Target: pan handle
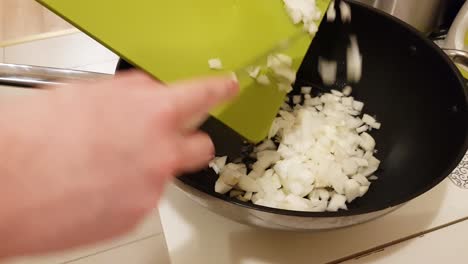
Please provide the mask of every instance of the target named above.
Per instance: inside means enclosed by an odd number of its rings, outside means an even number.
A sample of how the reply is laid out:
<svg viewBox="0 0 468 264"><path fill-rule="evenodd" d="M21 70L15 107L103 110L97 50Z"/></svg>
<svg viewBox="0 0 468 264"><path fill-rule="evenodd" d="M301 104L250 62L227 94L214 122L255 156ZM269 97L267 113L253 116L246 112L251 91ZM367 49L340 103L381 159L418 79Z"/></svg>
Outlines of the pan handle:
<svg viewBox="0 0 468 264"><path fill-rule="evenodd" d="M451 58L454 63L462 65L467 68L468 68L468 52L464 51L465 50L451 49L443 49L447 55Z"/></svg>
<svg viewBox="0 0 468 264"><path fill-rule="evenodd" d="M111 78L113 75L81 71L44 67L25 65L6 64L0 63L0 85L10 85L27 88L35 88L44 85L60 85L72 81L94 80L96 79Z"/></svg>
<svg viewBox="0 0 468 264"><path fill-rule="evenodd" d="M468 52L464 51L465 50L451 49L446 49L444 48L443 50L455 64L458 64L457 67L462 74L465 80L465 90L467 90L468 92L468 78L466 75L468 72ZM465 74L462 73L464 72Z"/></svg>

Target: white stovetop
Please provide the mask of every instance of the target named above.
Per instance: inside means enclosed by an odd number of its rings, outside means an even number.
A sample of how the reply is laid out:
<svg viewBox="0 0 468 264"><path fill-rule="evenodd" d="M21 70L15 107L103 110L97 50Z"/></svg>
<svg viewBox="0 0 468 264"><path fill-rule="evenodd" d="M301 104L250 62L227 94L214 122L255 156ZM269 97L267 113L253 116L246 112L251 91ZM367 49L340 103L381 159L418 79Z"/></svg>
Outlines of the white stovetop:
<svg viewBox="0 0 468 264"><path fill-rule="evenodd" d="M160 213L170 255L173 264L191 263L196 264L224 263L228 264L301 263L326 263L346 259L354 259L354 255L370 250L375 251L397 243L399 239L422 236L421 232L429 232L455 223L468 217L468 189L455 185L454 180L468 184L468 154L461 168L449 178L432 190L385 217L365 224L338 230L314 233L291 233L257 229L240 224L216 215L194 203L172 185L168 190L160 207ZM412 243L397 245L406 249L412 244L418 247L419 252L414 250L396 250L391 254L382 254L370 262L365 257L354 261L354 263L405 263L411 260L421 260L421 253L429 259L424 263L435 263L431 251L438 255L454 250L459 246L468 244L459 242L463 237L453 238L463 231L451 231L450 236L445 239L446 251L441 251L439 242L430 236L425 236L425 246ZM456 254L448 254L456 259L450 263L463 263L464 254L460 253L458 258ZM426 240L435 243L437 251L433 250ZM468 240L468 224L462 226L465 232Z"/></svg>

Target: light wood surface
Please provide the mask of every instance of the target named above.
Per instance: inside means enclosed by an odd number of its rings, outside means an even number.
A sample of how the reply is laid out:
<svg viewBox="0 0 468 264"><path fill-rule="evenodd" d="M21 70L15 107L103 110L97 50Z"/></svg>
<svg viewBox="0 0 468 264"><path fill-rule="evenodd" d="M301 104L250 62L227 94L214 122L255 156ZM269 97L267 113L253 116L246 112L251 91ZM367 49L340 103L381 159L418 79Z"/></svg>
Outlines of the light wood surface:
<svg viewBox="0 0 468 264"><path fill-rule="evenodd" d="M56 32L74 28L71 25L42 6L33 0L0 0L0 43L25 38L30 38L35 35Z"/></svg>

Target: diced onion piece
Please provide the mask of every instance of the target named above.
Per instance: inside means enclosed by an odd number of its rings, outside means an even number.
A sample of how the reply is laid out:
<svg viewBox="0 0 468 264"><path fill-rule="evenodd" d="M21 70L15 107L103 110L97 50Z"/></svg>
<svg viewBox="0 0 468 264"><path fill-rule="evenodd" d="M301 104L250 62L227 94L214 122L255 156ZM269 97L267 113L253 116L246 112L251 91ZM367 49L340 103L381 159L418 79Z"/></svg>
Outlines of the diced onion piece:
<svg viewBox="0 0 468 264"><path fill-rule="evenodd" d="M360 133L367 131L369 128L367 125L364 125L356 129L357 132Z"/></svg>
<svg viewBox="0 0 468 264"><path fill-rule="evenodd" d="M250 201L252 199L253 193L254 192L246 192L243 197L246 201Z"/></svg>
<svg viewBox="0 0 468 264"><path fill-rule="evenodd" d="M360 174L358 174L354 176L353 175L352 179L359 183L362 186L370 186L370 183L368 179L364 176Z"/></svg>
<svg viewBox="0 0 468 264"><path fill-rule="evenodd" d="M296 95L294 96L293 97L293 104L300 104L302 100L301 96L297 95Z"/></svg>
<svg viewBox="0 0 468 264"><path fill-rule="evenodd" d="M215 184L215 191L216 193L225 194L229 192L232 188L232 186L228 185L225 183L220 179L218 179Z"/></svg>
<svg viewBox="0 0 468 264"><path fill-rule="evenodd" d="M282 63L280 59L276 56L272 54L267 57L267 67L270 68L281 67L282 65Z"/></svg>
<svg viewBox="0 0 468 264"><path fill-rule="evenodd" d="M312 90L312 87L301 87L301 93L306 95L310 95Z"/></svg>
<svg viewBox="0 0 468 264"><path fill-rule="evenodd" d="M272 67L272 69L277 78L280 78L289 83L294 83L296 78L296 74L294 70L288 67L287 67L280 65L281 66L276 66Z"/></svg>
<svg viewBox="0 0 468 264"><path fill-rule="evenodd" d="M342 1L341 0L339 6L341 15L341 19L343 23L349 23L351 20L351 10L350 6L346 2Z"/></svg>
<svg viewBox="0 0 468 264"><path fill-rule="evenodd" d="M354 159L349 158L344 160L343 161L342 166L343 172L347 175L352 175L356 174L359 168L359 166Z"/></svg>
<svg viewBox="0 0 468 264"><path fill-rule="evenodd" d="M369 151L373 151L375 147L376 143L373 137L366 132L363 132L361 135L361 140L360 145L364 150Z"/></svg>
<svg viewBox="0 0 468 264"><path fill-rule="evenodd" d="M289 56L284 54L278 53L280 54L276 54L277 59L284 65L289 66L287 67L292 67L293 63L293 59Z"/></svg>
<svg viewBox="0 0 468 264"><path fill-rule="evenodd" d="M294 195L289 195L286 197L287 207L288 209L292 210L303 211L307 211L307 210L309 206L308 200Z"/></svg>
<svg viewBox="0 0 468 264"><path fill-rule="evenodd" d="M261 176L262 178L263 171L253 170L247 175L247 176L255 180L256 179L260 178Z"/></svg>
<svg viewBox="0 0 468 264"><path fill-rule="evenodd" d="M358 45L356 36L351 36L351 43L349 47L347 49L347 78L349 82L356 82L360 81L362 73L362 56L360 53Z"/></svg>
<svg viewBox="0 0 468 264"><path fill-rule="evenodd" d="M372 123L373 125L376 121L373 117L367 114L364 114L362 118L363 122L370 126L372 126Z"/></svg>
<svg viewBox="0 0 468 264"><path fill-rule="evenodd" d="M262 74L260 75L256 78L256 80L257 82L262 85L267 86L271 84L271 82L267 75Z"/></svg>
<svg viewBox="0 0 468 264"><path fill-rule="evenodd" d="M236 198L241 201L246 202L250 201L248 200L243 196L237 196Z"/></svg>
<svg viewBox="0 0 468 264"><path fill-rule="evenodd" d="M360 185L357 181L353 179L350 179L346 181L344 189L345 189L345 194L348 203L352 202L355 199L360 196Z"/></svg>
<svg viewBox="0 0 468 264"><path fill-rule="evenodd" d="M340 209L347 210L346 201L347 200L346 196L338 194L334 193L336 194L333 194L327 208L327 211L334 212L338 211Z"/></svg>
<svg viewBox="0 0 468 264"><path fill-rule="evenodd" d="M277 148L274 142L273 141L268 139L268 140L263 141L262 143L255 148L255 151L258 152L268 150L276 150Z"/></svg>
<svg viewBox="0 0 468 264"><path fill-rule="evenodd" d="M345 86L343 90L342 89L342 93L346 96L350 96L352 92L352 87L350 86Z"/></svg>
<svg viewBox="0 0 468 264"><path fill-rule="evenodd" d="M312 23L308 25L306 25L306 28L309 34L313 35L314 34L318 31L318 27L317 24L313 23Z"/></svg>
<svg viewBox="0 0 468 264"><path fill-rule="evenodd" d="M250 77L255 79L256 78L257 78L260 73L261 69L261 67L259 66L251 66L247 68L247 71Z"/></svg>
<svg viewBox="0 0 468 264"><path fill-rule="evenodd" d="M218 174L223 170L223 169L226 164L227 158L227 156L223 156L225 157L218 157L214 159L214 160L209 163L209 167L213 169L217 175Z"/></svg>
<svg viewBox="0 0 468 264"><path fill-rule="evenodd" d="M373 122L375 123L370 124L371 127L375 129L380 129L381 127L381 123L377 122Z"/></svg>
<svg viewBox="0 0 468 264"><path fill-rule="evenodd" d="M223 69L223 65L221 59L217 58L211 58L213 59L209 59L208 62L210 68L215 70L219 70Z"/></svg>
<svg viewBox="0 0 468 264"><path fill-rule="evenodd" d="M326 14L326 17L328 22L332 22L335 21L336 17L336 15L335 4L333 0L330 4Z"/></svg>
<svg viewBox="0 0 468 264"><path fill-rule="evenodd" d="M353 103L353 109L357 111L362 111L364 106L364 103L359 101L354 100Z"/></svg>
<svg viewBox="0 0 468 264"><path fill-rule="evenodd" d="M368 159L354 157L353 160L359 165L357 166L364 167L370 166L369 165L369 164L367 160Z"/></svg>
<svg viewBox="0 0 468 264"><path fill-rule="evenodd" d="M297 24L301 22L302 20L302 15L300 11L298 10L290 10L288 13L290 16L294 24Z"/></svg>
<svg viewBox="0 0 468 264"><path fill-rule="evenodd" d="M319 56L318 69L318 70L324 84L326 85L330 85L334 84L336 80L337 66L337 62L335 61L329 61L320 57Z"/></svg>
<svg viewBox="0 0 468 264"><path fill-rule="evenodd" d="M359 197L363 197L368 191L369 190L369 186L361 186L360 189L360 193Z"/></svg>
<svg viewBox="0 0 468 264"><path fill-rule="evenodd" d="M332 94L339 97L343 97L344 96L343 93L339 92L341 91L333 90L332 88L331 92Z"/></svg>
<svg viewBox="0 0 468 264"><path fill-rule="evenodd" d="M346 126L350 128L351 129L356 129L362 125L363 123L361 119L357 118L349 118L346 122Z"/></svg>
<svg viewBox="0 0 468 264"><path fill-rule="evenodd" d="M220 177L220 179L225 183L229 185L233 186L238 183L239 179L243 176L245 176L242 173L237 170L232 169L228 168L226 168L221 172Z"/></svg>
<svg viewBox="0 0 468 264"><path fill-rule="evenodd" d="M278 89L281 91L288 93L292 91L293 89L291 85L292 84L284 83L278 83Z"/></svg>
<svg viewBox="0 0 468 264"><path fill-rule="evenodd" d="M259 190L258 186L255 180L247 176L241 176L237 185L239 188L247 192L258 192Z"/></svg>

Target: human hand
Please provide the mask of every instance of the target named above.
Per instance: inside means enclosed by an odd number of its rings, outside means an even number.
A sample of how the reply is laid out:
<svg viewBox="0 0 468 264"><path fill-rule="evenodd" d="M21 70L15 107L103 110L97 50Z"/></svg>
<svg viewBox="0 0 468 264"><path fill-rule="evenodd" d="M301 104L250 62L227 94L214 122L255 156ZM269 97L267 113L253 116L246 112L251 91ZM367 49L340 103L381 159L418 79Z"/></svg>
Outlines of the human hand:
<svg viewBox="0 0 468 264"><path fill-rule="evenodd" d="M0 236L5 243L0 244L0 256L41 253L73 247L114 237L130 230L141 221L144 216L154 210L166 182L177 174L203 168L214 156L214 148L209 136L194 129L196 122L202 120L213 107L235 96L238 89L237 82L224 78L212 78L178 83L167 86L158 83L139 71L122 74L111 80L68 85L34 95L22 97L9 104L1 106L0 127L0 148L4 154L0 162L0 191L2 195L0 202Z"/></svg>

